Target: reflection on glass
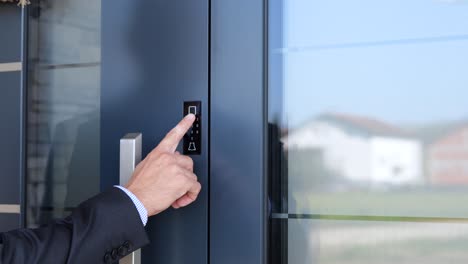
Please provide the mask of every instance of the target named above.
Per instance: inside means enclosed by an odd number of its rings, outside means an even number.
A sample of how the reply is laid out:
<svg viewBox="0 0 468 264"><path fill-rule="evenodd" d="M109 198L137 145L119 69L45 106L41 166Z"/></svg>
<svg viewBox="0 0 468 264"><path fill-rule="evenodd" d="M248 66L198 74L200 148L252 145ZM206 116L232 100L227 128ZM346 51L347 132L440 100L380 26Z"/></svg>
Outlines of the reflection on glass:
<svg viewBox="0 0 468 264"><path fill-rule="evenodd" d="M368 263L377 264L388 264L399 263L403 264L426 263L434 264L447 263L468 263L468 255L466 251L468 244L468 225L460 223L426 223L355 221L309 220L289 220L288 227L288 235L287 239L289 247L288 263L356 264Z"/></svg>
<svg viewBox="0 0 468 264"><path fill-rule="evenodd" d="M291 129L282 139L287 156L289 187L289 212L300 213L329 214L373 215L463 218L468 217L468 209L457 206L461 201L468 201L468 140L468 131L466 126L454 126L433 139L427 140L415 130L411 131L371 118L347 114L329 113L315 117L304 125ZM426 133L426 127L420 133ZM423 206L430 202L430 206Z"/></svg>
<svg viewBox="0 0 468 264"><path fill-rule="evenodd" d="M468 215L468 178L468 73L468 1L369 1L308 1L304 0L292 1L269 0L269 102L270 138L270 193L274 219L296 218L287 223L271 225L281 230L272 230L273 244L286 239L284 234L300 239L299 234L291 235L295 227L290 223L313 222L302 218L342 219L344 225L349 221L359 221L363 232L360 238L372 241L387 233L400 234L398 221L414 221L418 223L404 224L407 232L426 230L419 221L427 221L437 233L450 228L451 224L439 225L434 223L445 221L466 221ZM300 244L314 243L316 249L288 245L289 263L393 263L389 251L368 248L355 262L344 262L345 258L332 261L331 246L325 242L328 237L321 235L313 240L306 236ZM407 253L399 255L403 263L432 263L429 255L415 255L422 247L406 247ZM374 229L374 223L365 223L366 219L377 219L388 226L386 230ZM434 236L434 243L425 243L429 246L456 244ZM299 254L298 249L309 261L298 261L290 256ZM323 235L327 220L313 228ZM450 254L449 246L443 246L441 256ZM467 253L456 260L468 259ZM458 223L459 228L465 228L463 223ZM331 231L336 225L328 225ZM271 263L287 263L283 260Z"/></svg>
<svg viewBox="0 0 468 264"><path fill-rule="evenodd" d="M29 31L28 113L27 201L26 222L30 228L47 222L51 219L65 216L80 202L99 192L99 119L100 97L100 31L101 1L92 0L78 1L67 0L63 1L33 1L30 8Z"/></svg>

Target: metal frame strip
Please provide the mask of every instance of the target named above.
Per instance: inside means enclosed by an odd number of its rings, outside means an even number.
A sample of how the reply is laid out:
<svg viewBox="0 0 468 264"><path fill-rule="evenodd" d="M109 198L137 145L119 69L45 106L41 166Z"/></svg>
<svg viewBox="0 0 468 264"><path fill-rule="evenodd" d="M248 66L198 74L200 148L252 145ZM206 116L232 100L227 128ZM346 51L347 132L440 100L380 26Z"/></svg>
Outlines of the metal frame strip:
<svg viewBox="0 0 468 264"><path fill-rule="evenodd" d="M22 62L12 62L10 63L0 63L0 72L10 72L21 71L22 69Z"/></svg>
<svg viewBox="0 0 468 264"><path fill-rule="evenodd" d="M18 204L0 204L0 213L11 214L20 214L21 210L21 206Z"/></svg>

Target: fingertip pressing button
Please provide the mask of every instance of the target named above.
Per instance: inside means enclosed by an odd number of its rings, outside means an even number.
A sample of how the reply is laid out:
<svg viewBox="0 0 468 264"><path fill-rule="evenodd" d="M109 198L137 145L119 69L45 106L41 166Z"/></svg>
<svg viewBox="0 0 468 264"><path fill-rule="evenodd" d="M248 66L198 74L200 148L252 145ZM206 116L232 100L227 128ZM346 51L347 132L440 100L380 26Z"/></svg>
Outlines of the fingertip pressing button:
<svg viewBox="0 0 468 264"><path fill-rule="evenodd" d="M196 115L197 115L197 107L195 106L189 106L188 112L191 114Z"/></svg>
<svg viewBox="0 0 468 264"><path fill-rule="evenodd" d="M196 118L191 128L184 137L183 142L183 154L188 155L201 155L202 139L202 133L201 129L202 129L201 119L202 109L201 110L202 105L202 101L184 101L184 115L189 114L187 113L195 114Z"/></svg>

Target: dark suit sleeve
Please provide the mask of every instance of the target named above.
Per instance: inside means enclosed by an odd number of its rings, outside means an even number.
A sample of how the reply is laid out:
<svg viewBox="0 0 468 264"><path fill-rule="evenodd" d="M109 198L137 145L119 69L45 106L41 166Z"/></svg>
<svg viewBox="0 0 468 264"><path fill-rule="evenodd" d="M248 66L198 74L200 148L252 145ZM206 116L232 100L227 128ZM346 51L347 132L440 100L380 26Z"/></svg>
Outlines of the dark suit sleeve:
<svg viewBox="0 0 468 264"><path fill-rule="evenodd" d="M133 251L140 248L149 243L148 238L138 212L130 198L122 191L116 188L94 197L83 203L68 217L37 229L23 229L11 231L0 235L0 240L3 240L3 250L0 263L77 263L81 264L106 263L113 263Z"/></svg>

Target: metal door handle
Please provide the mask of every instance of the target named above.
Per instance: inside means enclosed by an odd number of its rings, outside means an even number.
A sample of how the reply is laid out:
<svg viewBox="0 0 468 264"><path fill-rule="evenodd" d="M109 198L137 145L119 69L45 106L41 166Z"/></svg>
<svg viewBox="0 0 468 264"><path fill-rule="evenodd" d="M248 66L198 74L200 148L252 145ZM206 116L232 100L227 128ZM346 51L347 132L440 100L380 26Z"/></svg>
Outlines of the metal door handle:
<svg viewBox="0 0 468 264"><path fill-rule="evenodd" d="M124 136L120 141L120 185L125 186L130 179L132 175L135 168L141 160L142 156L142 133L131 133ZM141 250L137 250L132 253L119 261L120 264L141 264Z"/></svg>

